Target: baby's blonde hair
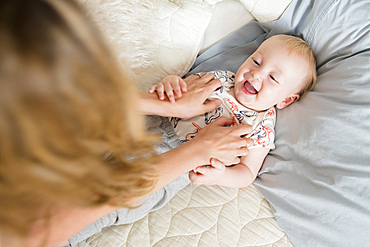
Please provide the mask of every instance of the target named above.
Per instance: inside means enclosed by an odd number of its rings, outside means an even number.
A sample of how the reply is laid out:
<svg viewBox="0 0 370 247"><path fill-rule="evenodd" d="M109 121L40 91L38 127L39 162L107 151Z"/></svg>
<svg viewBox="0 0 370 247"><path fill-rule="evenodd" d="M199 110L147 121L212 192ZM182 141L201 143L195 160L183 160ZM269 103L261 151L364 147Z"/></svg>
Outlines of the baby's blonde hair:
<svg viewBox="0 0 370 247"><path fill-rule="evenodd" d="M298 93L300 96L300 98L304 97L308 91L312 90L315 86L317 82L316 60L313 52L309 44L302 39L301 38L289 35L277 35L277 36L288 48L290 53L296 53L301 56L307 61L309 65L309 69L307 77L304 79L304 83L302 88L301 89Z"/></svg>
<svg viewBox="0 0 370 247"><path fill-rule="evenodd" d="M137 95L132 83L130 71L124 69L117 61L98 32L73 0L1 0L0 5L0 181L0 230L25 235L31 223L40 217L45 217L47 209L58 205L92 207L107 204L113 199L121 206L126 206L129 199L146 194L155 186L159 171L152 164L156 163L151 143L157 139L144 131L143 121L137 112Z"/></svg>

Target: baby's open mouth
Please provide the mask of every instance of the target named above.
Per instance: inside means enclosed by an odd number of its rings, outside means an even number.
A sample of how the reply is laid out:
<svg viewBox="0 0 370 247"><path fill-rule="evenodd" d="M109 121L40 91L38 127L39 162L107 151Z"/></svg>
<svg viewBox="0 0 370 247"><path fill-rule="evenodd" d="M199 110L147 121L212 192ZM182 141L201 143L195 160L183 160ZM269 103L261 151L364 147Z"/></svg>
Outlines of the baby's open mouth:
<svg viewBox="0 0 370 247"><path fill-rule="evenodd" d="M246 90L247 91L251 94L257 94L258 92L253 86L252 84L251 84L247 81L244 82L244 87Z"/></svg>

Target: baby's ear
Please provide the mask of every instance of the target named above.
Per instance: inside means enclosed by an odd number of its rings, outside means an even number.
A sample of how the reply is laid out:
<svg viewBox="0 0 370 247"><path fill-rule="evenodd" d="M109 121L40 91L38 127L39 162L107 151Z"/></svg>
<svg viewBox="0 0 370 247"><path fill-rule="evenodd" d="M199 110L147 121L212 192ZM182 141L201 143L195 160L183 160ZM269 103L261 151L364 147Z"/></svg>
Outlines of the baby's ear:
<svg viewBox="0 0 370 247"><path fill-rule="evenodd" d="M282 109L297 101L300 97L299 94L294 94L288 97L283 101L277 104L276 106L278 109Z"/></svg>

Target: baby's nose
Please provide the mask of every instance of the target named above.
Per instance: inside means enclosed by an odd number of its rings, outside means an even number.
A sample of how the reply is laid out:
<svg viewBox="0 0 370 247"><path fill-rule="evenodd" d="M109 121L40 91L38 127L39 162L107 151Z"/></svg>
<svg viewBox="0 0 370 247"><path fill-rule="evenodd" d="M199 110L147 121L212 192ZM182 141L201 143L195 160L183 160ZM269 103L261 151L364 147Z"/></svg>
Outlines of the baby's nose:
<svg viewBox="0 0 370 247"><path fill-rule="evenodd" d="M256 71L252 71L251 73L254 79L255 79L260 82L262 81L262 75L260 71L254 70Z"/></svg>

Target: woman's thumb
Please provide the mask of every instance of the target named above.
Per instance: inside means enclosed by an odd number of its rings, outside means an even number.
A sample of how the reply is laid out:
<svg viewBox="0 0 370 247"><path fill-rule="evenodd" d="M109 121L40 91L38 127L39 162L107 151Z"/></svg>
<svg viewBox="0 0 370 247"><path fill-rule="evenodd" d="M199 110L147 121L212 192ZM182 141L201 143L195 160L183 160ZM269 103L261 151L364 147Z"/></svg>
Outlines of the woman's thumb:
<svg viewBox="0 0 370 247"><path fill-rule="evenodd" d="M214 110L219 106L221 105L221 100L217 99L213 100L212 100L203 105L204 111L205 112L213 111Z"/></svg>

